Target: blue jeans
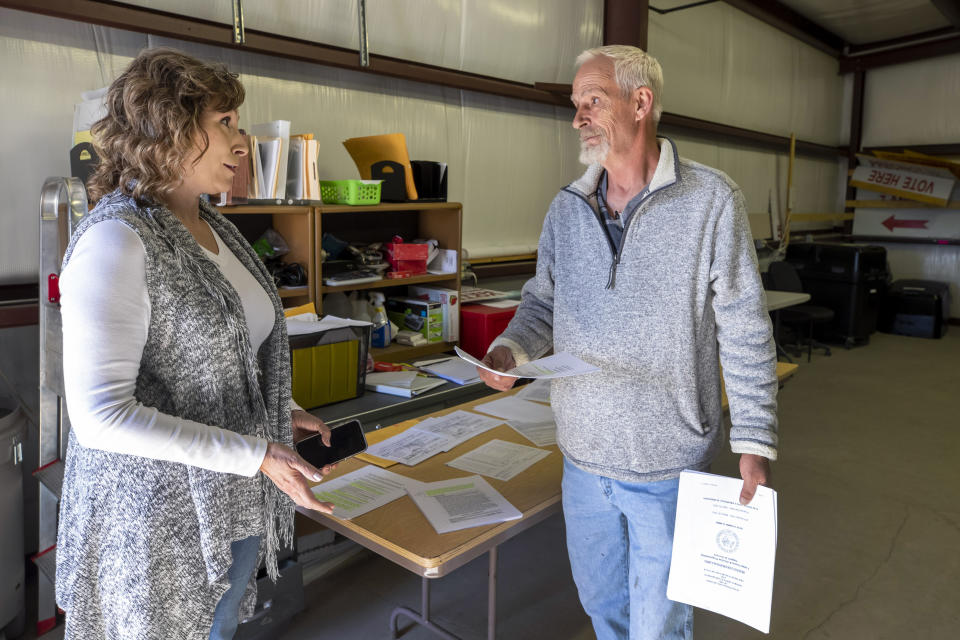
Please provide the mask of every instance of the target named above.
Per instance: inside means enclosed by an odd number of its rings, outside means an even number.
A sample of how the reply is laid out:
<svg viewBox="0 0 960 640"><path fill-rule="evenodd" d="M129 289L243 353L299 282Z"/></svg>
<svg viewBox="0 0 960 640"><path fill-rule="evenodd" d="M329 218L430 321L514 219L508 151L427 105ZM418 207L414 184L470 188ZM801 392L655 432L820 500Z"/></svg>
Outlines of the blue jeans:
<svg viewBox="0 0 960 640"><path fill-rule="evenodd" d="M213 625L209 636L210 640L229 640L233 638L239 623L239 607L249 581L257 567L258 553L260 541L260 536L253 536L231 543L231 549L233 561L228 571L228 578L230 582L230 588L223 595L215 610Z"/></svg>
<svg viewBox="0 0 960 640"><path fill-rule="evenodd" d="M562 486L562 499L571 568L582 605L592 621L598 640L626 639L635 640L691 640L693 636L693 610L690 606L668 600L666 594L672 547L679 479L645 483L624 482L582 471L565 459Z"/></svg>

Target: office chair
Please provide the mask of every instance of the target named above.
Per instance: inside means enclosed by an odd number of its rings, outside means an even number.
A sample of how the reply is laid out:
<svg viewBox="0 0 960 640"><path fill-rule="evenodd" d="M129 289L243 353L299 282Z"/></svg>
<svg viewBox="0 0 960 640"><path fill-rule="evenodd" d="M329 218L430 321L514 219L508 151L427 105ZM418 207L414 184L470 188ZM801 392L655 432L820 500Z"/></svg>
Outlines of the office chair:
<svg viewBox="0 0 960 640"><path fill-rule="evenodd" d="M832 322L835 315L834 311L826 307L815 305L803 304L780 309L782 323L796 327L798 342L801 346L805 343L808 351L808 362L810 362L813 348L824 349L826 357L831 355L830 347L817 341L813 337L814 325ZM777 261L769 264L768 278L773 289L782 291L803 292L802 283L794 267L789 262ZM801 340L799 327L806 326L807 330L805 340ZM779 335L777 339L779 344Z"/></svg>

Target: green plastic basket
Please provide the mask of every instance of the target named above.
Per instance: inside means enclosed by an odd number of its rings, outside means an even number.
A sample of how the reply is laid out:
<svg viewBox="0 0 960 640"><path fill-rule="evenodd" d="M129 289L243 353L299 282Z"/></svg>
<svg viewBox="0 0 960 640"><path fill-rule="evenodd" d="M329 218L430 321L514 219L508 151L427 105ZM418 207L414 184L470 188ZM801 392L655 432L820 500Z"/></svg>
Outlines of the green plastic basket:
<svg viewBox="0 0 960 640"><path fill-rule="evenodd" d="M324 204L372 205L379 204L381 193L381 181L345 180L336 180L334 181L320 181L321 199Z"/></svg>

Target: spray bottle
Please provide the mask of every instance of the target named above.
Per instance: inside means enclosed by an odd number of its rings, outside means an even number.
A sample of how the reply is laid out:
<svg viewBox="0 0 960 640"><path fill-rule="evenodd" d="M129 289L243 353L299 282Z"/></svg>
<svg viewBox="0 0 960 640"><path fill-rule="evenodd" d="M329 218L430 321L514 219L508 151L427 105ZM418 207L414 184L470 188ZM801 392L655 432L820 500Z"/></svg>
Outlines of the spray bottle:
<svg viewBox="0 0 960 640"><path fill-rule="evenodd" d="M389 346L392 340L391 325L387 317L385 310L385 298L383 293L379 292L373 292L369 294L371 306L374 310L370 321L373 323L372 334L372 346L376 348L384 348Z"/></svg>

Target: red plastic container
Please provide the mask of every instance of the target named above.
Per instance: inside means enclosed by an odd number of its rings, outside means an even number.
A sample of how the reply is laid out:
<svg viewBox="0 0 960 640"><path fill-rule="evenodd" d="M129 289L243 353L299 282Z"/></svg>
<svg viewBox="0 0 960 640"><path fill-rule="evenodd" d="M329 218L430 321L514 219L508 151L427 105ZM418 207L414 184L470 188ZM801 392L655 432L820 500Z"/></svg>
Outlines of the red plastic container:
<svg viewBox="0 0 960 640"><path fill-rule="evenodd" d="M493 340L503 332L515 314L516 307L506 309L487 306L482 304L470 304L461 306L460 347L471 355L479 359L483 358Z"/></svg>
<svg viewBox="0 0 960 640"><path fill-rule="evenodd" d="M392 271L409 271L413 275L425 274L427 270L427 261L429 253L429 246L425 244L401 243L391 242L384 245L388 261Z"/></svg>

